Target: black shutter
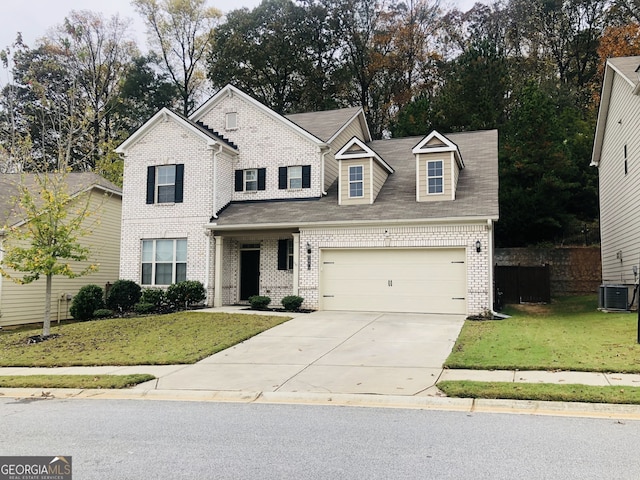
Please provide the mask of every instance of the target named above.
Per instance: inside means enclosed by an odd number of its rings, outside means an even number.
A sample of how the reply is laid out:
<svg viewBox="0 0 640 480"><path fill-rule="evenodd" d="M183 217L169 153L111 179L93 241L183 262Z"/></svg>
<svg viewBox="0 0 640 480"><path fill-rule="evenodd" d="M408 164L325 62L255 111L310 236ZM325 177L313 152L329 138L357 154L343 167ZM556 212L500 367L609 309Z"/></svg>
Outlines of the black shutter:
<svg viewBox="0 0 640 480"><path fill-rule="evenodd" d="M236 170L235 173L235 190L236 192L245 190L244 189L244 171L242 170Z"/></svg>
<svg viewBox="0 0 640 480"><path fill-rule="evenodd" d="M287 180L288 182L287 173L287 167L279 167L279 180L278 178L279 189L287 189Z"/></svg>
<svg viewBox="0 0 640 480"><path fill-rule="evenodd" d="M153 204L155 199L155 166L148 166L147 173L147 189L146 204Z"/></svg>
<svg viewBox="0 0 640 480"><path fill-rule="evenodd" d="M258 185L257 189L260 190L265 190L266 188L266 168L260 168L262 169L258 169Z"/></svg>
<svg viewBox="0 0 640 480"><path fill-rule="evenodd" d="M302 188L310 188L311 186L311 167L312 166L308 165L302 167Z"/></svg>
<svg viewBox="0 0 640 480"><path fill-rule="evenodd" d="M288 270L288 243L287 239L279 239L278 242L278 270Z"/></svg>
<svg viewBox="0 0 640 480"><path fill-rule="evenodd" d="M176 164L175 177L175 197L174 199L175 203L183 203L183 193L184 171L184 164Z"/></svg>

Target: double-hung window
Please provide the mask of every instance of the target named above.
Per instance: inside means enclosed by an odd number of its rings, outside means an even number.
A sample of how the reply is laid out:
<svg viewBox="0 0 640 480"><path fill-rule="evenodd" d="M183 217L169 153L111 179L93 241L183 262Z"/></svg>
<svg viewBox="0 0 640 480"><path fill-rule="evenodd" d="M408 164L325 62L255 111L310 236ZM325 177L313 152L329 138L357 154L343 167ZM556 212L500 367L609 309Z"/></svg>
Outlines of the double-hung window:
<svg viewBox="0 0 640 480"><path fill-rule="evenodd" d="M251 168L253 169L235 170L235 192L252 192L260 190L265 190L266 186L266 168Z"/></svg>
<svg viewBox="0 0 640 480"><path fill-rule="evenodd" d="M311 165L306 165L304 166L297 166L279 167L278 188L281 189L296 189L311 188Z"/></svg>
<svg viewBox="0 0 640 480"><path fill-rule="evenodd" d="M363 170L363 166L359 165L360 166L349 166L349 197L351 198L364 197L364 187Z"/></svg>
<svg viewBox="0 0 640 480"><path fill-rule="evenodd" d="M439 160L435 161L427 161L427 194L442 194L443 192L444 179L443 174L443 160Z"/></svg>
<svg viewBox="0 0 640 480"><path fill-rule="evenodd" d="M187 239L160 239L156 240L142 240L142 276L141 283L144 285L168 285L186 280Z"/></svg>
<svg viewBox="0 0 640 480"><path fill-rule="evenodd" d="M147 195L146 204L163 203L179 203L183 202L183 190L184 168L184 164L174 164L170 165L149 166L147 170Z"/></svg>

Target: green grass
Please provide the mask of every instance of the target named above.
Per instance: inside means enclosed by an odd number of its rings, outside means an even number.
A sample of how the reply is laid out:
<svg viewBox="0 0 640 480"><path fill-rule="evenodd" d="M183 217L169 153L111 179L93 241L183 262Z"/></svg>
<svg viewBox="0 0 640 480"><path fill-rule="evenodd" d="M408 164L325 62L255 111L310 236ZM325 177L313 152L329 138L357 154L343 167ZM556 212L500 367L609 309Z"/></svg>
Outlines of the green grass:
<svg viewBox="0 0 640 480"><path fill-rule="evenodd" d="M65 388L88 389L120 389L127 388L154 379L154 376L146 374L135 374L131 375L34 375L12 376L0 376L0 388Z"/></svg>
<svg viewBox="0 0 640 480"><path fill-rule="evenodd" d="M52 327L51 333L61 336L36 344L26 344L28 336L40 334L40 330L32 328L0 332L0 366L23 366L40 367L106 365L179 364L192 363L236 344L289 319L285 317L237 314L193 312L183 312L166 315L102 320L64 324Z"/></svg>
<svg viewBox="0 0 640 480"><path fill-rule="evenodd" d="M492 321L466 321L451 354L444 365L449 368L482 369L560 370L636 373L640 372L640 347L637 343L637 315L626 313L604 313L596 310L598 300L593 296L560 298L549 305L527 305L511 306L505 313L512 315L511 319Z"/></svg>
<svg viewBox="0 0 640 480"><path fill-rule="evenodd" d="M450 397L497 399L577 402L623 404L640 404L640 387L591 386L572 384L540 384L493 382L456 381L443 381L438 383L437 387Z"/></svg>

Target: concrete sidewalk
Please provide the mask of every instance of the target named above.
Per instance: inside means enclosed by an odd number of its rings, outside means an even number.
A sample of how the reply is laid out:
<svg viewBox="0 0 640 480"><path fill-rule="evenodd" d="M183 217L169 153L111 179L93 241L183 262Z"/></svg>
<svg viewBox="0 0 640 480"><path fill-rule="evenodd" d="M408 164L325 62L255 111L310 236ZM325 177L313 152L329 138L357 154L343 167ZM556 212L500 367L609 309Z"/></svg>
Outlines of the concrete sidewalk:
<svg viewBox="0 0 640 480"><path fill-rule="evenodd" d="M479 401L465 399L448 399L434 386L440 380L466 380L535 383L578 384L601 386L640 386L640 374L612 374L580 372L448 370L441 368L456 340L465 319L459 315L396 314L369 312L315 312L295 315L293 319L192 365L160 365L40 368L8 367L0 368L0 375L109 375L144 373L154 375L156 379L126 390L47 390L48 394L63 397L186 399L225 401L258 401L324 403L365 404L424 408L428 405L468 408ZM42 389L0 389L0 397L34 397L43 394ZM215 310L244 313L238 306Z"/></svg>

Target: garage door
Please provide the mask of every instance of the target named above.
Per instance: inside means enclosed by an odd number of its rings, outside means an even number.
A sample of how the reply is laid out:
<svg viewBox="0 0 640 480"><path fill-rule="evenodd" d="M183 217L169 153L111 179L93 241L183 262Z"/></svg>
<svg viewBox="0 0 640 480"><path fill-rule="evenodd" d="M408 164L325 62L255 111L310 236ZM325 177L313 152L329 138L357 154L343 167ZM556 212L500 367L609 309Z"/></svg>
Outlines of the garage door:
<svg viewBox="0 0 640 480"><path fill-rule="evenodd" d="M466 314L466 268L465 249L323 249L321 260L321 284L322 308L326 310L345 310Z"/></svg>

